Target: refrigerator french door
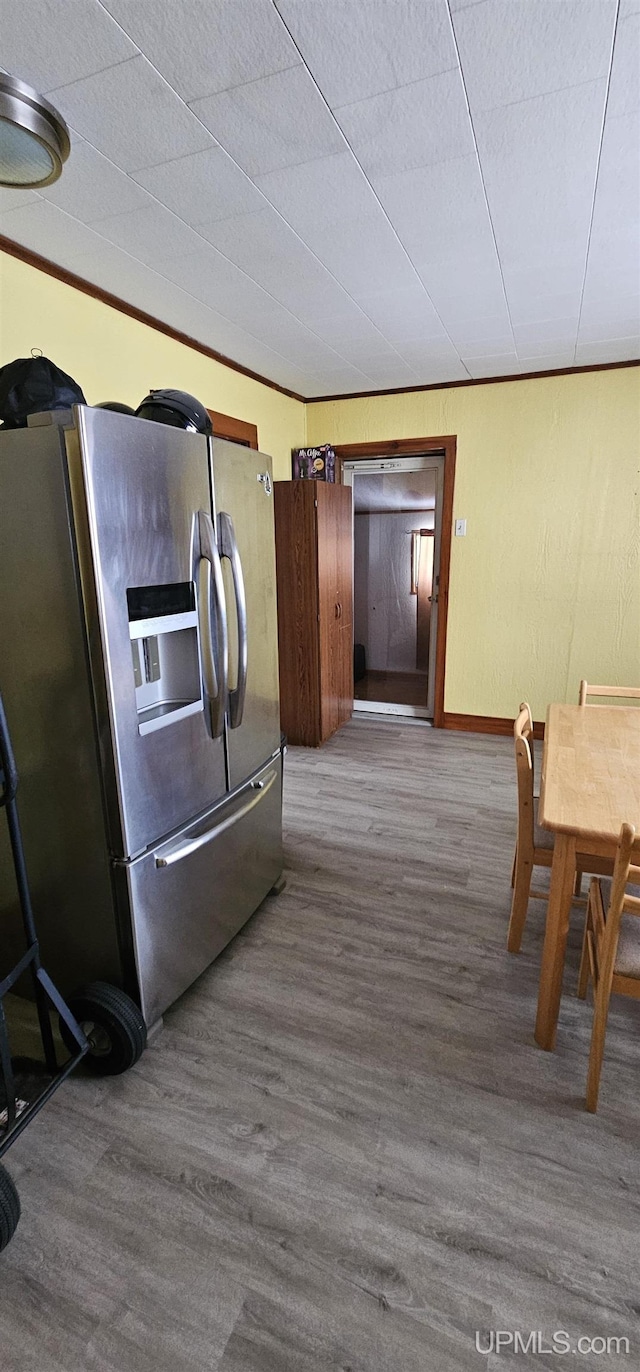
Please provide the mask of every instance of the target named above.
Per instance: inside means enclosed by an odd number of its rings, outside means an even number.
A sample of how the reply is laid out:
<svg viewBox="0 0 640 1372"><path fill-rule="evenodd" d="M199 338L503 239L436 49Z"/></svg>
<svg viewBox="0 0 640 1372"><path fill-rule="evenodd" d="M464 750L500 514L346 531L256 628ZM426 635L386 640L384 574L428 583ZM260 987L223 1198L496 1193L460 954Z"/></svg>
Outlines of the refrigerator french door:
<svg viewBox="0 0 640 1372"><path fill-rule="evenodd" d="M256 770L280 747L280 724L277 643L277 619L275 545L271 459L258 452L227 441L213 439L211 446L212 485L226 604L228 608L228 708L225 721L229 779L231 789Z"/></svg>
<svg viewBox="0 0 640 1372"><path fill-rule="evenodd" d="M203 436L89 407L75 407L71 416L39 416L29 429L0 435L0 568L6 590L0 609L0 639L13 641L10 662L4 654L0 677L17 751L30 759L22 797L27 852L44 952L64 991L97 977L117 981L139 1001L149 1027L216 956L281 876L281 759L279 751L275 603L269 604L273 541L269 459L232 444L220 456ZM11 905L5 852L0 851L2 907Z"/></svg>

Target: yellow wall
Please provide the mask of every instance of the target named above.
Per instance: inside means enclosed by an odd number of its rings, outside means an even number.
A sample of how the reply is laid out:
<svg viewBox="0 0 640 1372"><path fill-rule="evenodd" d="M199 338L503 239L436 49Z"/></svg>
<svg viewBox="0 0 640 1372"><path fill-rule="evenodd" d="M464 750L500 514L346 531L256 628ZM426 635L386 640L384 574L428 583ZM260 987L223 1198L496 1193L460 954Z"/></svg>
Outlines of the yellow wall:
<svg viewBox="0 0 640 1372"><path fill-rule="evenodd" d="M543 720L549 700L576 700L580 677L611 684L640 684L640 370L632 368L492 385L315 404L307 406L307 443L343 443L455 434L458 438L454 517L467 519L467 536L453 540L444 709L450 712L513 717L523 695L531 701L535 718Z"/></svg>
<svg viewBox="0 0 640 1372"><path fill-rule="evenodd" d="M304 405L221 365L7 255L0 253L0 364L28 353L36 345L80 382L89 402L116 398L135 405L152 386L172 385L192 391L210 407L257 424L261 448L273 456L276 477L289 477L291 447L330 441L342 443L410 437L457 434L458 452L454 515L468 519L466 539L453 539L445 701L447 712L511 717L523 695L529 696L536 718L543 718L549 700L575 699L580 676L611 683L640 683L640 372L635 368L446 390Z"/></svg>
<svg viewBox="0 0 640 1372"><path fill-rule="evenodd" d="M151 387L172 386L194 393L210 408L257 424L260 447L273 457L275 475L281 478L291 476L291 447L305 444L305 405L224 366L6 254L0 252L0 364L28 354L37 346L80 384L89 404L114 399L136 406Z"/></svg>

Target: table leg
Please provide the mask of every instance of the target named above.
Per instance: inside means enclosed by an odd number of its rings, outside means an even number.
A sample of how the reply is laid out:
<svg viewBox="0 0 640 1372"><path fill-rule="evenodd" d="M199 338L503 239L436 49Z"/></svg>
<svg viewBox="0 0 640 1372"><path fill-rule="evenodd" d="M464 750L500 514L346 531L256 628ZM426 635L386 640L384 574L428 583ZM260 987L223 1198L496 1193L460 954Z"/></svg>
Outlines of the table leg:
<svg viewBox="0 0 640 1372"><path fill-rule="evenodd" d="M556 833L541 969L535 1035L535 1039L541 1048L550 1051L555 1047L556 1032L561 999L565 954L575 876L576 839L572 834Z"/></svg>

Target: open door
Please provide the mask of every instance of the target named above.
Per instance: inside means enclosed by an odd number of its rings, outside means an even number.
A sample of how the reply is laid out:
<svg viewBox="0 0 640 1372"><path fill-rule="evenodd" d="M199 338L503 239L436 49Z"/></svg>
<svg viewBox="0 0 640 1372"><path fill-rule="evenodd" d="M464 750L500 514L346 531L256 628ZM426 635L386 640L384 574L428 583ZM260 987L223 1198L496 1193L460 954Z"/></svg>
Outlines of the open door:
<svg viewBox="0 0 640 1372"><path fill-rule="evenodd" d="M443 456L429 455L416 457L346 461L343 466L343 481L352 486L354 517L354 619L355 709L430 718L434 715L436 648L438 625L438 579L442 518Z"/></svg>

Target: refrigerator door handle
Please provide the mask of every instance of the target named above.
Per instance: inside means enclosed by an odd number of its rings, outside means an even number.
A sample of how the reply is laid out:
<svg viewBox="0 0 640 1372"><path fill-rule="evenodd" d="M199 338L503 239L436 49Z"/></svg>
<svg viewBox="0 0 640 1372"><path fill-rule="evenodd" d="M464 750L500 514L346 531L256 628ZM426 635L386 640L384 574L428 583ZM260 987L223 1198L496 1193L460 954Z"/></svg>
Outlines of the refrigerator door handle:
<svg viewBox="0 0 640 1372"><path fill-rule="evenodd" d="M227 512L221 512L219 516L220 540L220 554L229 560L232 572L236 605L238 640L238 670L236 686L228 691L229 724L231 728L238 728L242 721L247 684L248 652L246 595L242 564L231 517Z"/></svg>
<svg viewBox="0 0 640 1372"><path fill-rule="evenodd" d="M194 853L221 835L250 812L266 795L276 780L277 773L274 769L267 779L254 782L251 786L251 796L240 809L235 811L203 833L173 847L168 847L154 855L156 868L165 868L171 866Z"/></svg>
<svg viewBox="0 0 640 1372"><path fill-rule="evenodd" d="M209 704L212 737L217 738L223 734L228 681L228 631L225 596L220 554L211 517L207 511L199 510L198 515L199 549L201 559L208 564L215 594L216 636L217 644L217 664L214 646L210 580L208 586L206 620L201 626L201 638L203 642L203 676Z"/></svg>

